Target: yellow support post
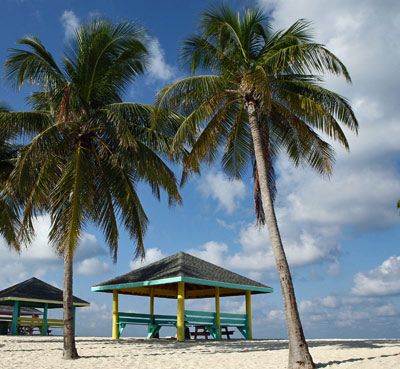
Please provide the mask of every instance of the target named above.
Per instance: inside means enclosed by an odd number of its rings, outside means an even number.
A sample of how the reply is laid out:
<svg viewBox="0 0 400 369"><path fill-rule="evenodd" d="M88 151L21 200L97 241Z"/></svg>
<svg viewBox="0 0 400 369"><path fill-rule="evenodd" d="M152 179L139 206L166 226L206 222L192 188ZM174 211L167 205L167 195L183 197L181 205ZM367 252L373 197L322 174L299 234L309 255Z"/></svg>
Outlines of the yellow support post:
<svg viewBox="0 0 400 369"><path fill-rule="evenodd" d="M150 289L150 315L153 316L154 314L154 289L152 286Z"/></svg>
<svg viewBox="0 0 400 369"><path fill-rule="evenodd" d="M119 330L118 319L119 321L118 314L118 292L117 290L113 290L113 296L112 315L112 339L116 340L119 339Z"/></svg>
<svg viewBox="0 0 400 369"><path fill-rule="evenodd" d="M185 287L184 282L178 282L177 304L177 341L181 342L185 340L185 332L184 315L184 311L185 291Z"/></svg>
<svg viewBox="0 0 400 369"><path fill-rule="evenodd" d="M252 320L251 301L251 291L246 291L246 310L247 330L247 335L246 339L251 340L252 338Z"/></svg>
<svg viewBox="0 0 400 369"><path fill-rule="evenodd" d="M221 329L220 310L220 289L221 288L217 287L215 289L215 305L216 315L217 333L217 340L220 340L221 338Z"/></svg>

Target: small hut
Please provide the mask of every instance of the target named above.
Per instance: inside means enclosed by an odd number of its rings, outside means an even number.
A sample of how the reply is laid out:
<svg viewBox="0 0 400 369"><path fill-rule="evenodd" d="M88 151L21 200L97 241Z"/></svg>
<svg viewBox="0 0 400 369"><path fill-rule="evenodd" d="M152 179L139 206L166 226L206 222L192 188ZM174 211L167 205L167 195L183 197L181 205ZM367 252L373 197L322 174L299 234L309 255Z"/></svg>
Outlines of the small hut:
<svg viewBox="0 0 400 369"><path fill-rule="evenodd" d="M48 309L63 308L63 291L58 288L36 278L32 278L25 281L0 291L0 305L12 307L12 316L0 316L0 321L4 324L11 324L10 334L17 335L20 333L33 332L35 328L40 331L42 335L47 335L50 328L63 327L63 320L59 319L48 319ZM83 307L91 305L87 302L74 296L73 300L74 316L76 307ZM28 309L42 309L41 313L29 314L31 317L24 313Z"/></svg>
<svg viewBox="0 0 400 369"><path fill-rule="evenodd" d="M225 334L229 339L232 328L237 328L247 340L252 338L251 296L255 294L261 294L274 292L272 288L263 284L183 252L176 254L92 287L92 291L112 293L113 297L112 337L117 340L127 324L148 325L148 338L158 337L158 332L162 326L177 326L177 341L183 341L189 337L188 332L189 327L195 327L196 332L192 332L196 338L199 326L204 329L204 336L210 335L218 341ZM118 294L146 296L150 297L150 305L149 314L141 314L120 312L118 308ZM226 296L245 296L246 314L224 313L220 311L220 298ZM154 313L154 301L156 297L162 298L177 299L177 315L160 315ZM201 298L215 298L215 312L185 310L185 299L199 299Z"/></svg>

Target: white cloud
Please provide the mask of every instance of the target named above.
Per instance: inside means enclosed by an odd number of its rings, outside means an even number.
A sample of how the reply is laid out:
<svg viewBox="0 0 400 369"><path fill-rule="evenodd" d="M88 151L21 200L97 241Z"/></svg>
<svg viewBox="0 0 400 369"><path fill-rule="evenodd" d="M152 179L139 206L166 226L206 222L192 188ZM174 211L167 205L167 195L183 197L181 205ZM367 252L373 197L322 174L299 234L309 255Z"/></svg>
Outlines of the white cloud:
<svg viewBox="0 0 400 369"><path fill-rule="evenodd" d="M340 251L338 244L334 242L329 234L324 234L323 229L316 231L308 231L295 226L295 224L291 223L289 217L288 222L281 222L282 225L281 230L286 254L289 264L293 267L298 267L324 261L335 264ZM252 223L242 229L239 236L239 242L241 246L241 250L233 255L229 260L230 265L238 269L253 271L260 271L271 270L275 268L275 261L269 238L269 235L266 226L260 229Z"/></svg>
<svg viewBox="0 0 400 369"><path fill-rule="evenodd" d="M229 230L233 230L235 227L235 225L233 224L231 224L222 219L218 218L216 220L217 224L218 224L222 227Z"/></svg>
<svg viewBox="0 0 400 369"><path fill-rule="evenodd" d="M77 315L77 335L105 336L111 329L110 322L110 318L112 314L111 305L103 303L97 303L91 300L90 306L80 309Z"/></svg>
<svg viewBox="0 0 400 369"><path fill-rule="evenodd" d="M337 299L335 296L329 295L321 299L321 305L328 308L333 308L337 307L338 303Z"/></svg>
<svg viewBox="0 0 400 369"><path fill-rule="evenodd" d="M353 226L358 229L366 229L387 227L395 224L397 220L395 205L400 189L400 179L398 174L390 164L377 167L368 167L366 163L360 164L360 168L352 168L348 166L343 166L339 163L333 177L329 182L317 177L307 170L294 168L281 164L278 169L285 171L279 181L280 188L286 191L286 205L291 212L291 216L295 222L319 224L326 226Z"/></svg>
<svg viewBox="0 0 400 369"><path fill-rule="evenodd" d="M278 321L283 322L285 319L285 315L283 311L284 310L270 310L267 315L267 320L272 322L276 322Z"/></svg>
<svg viewBox="0 0 400 369"><path fill-rule="evenodd" d="M64 11L60 19L65 33L65 38L68 39L72 38L74 36L77 29L80 25L80 23L79 19L72 10L64 10Z"/></svg>
<svg viewBox="0 0 400 369"><path fill-rule="evenodd" d="M353 85L348 85L338 79L329 77L326 85L349 98L352 103L360 124L359 135L348 134L351 151L350 154L341 149L337 150L338 154L332 179L328 181L323 179L303 168L295 169L285 160L280 160L278 164L279 179L278 188L284 199L284 206L289 209L295 222L337 227L351 226L358 229L374 229L392 226L398 222L395 205L400 189L400 175L397 163L400 151L399 139L400 135L400 109L397 100L400 77L394 72L397 68L400 55L400 39L396 36L400 31L400 24L398 16L400 9L400 2L393 0L386 1L384 5L372 0L364 1L361 6L358 2L343 0L333 1L291 0L280 1L258 0L259 4L272 14L273 23L276 28L285 28L301 17L313 21L314 33L317 41L325 43L329 49L339 56L348 68L353 80Z"/></svg>
<svg viewBox="0 0 400 369"><path fill-rule="evenodd" d="M158 248L150 248L146 250L146 255L144 259L143 260L137 259L131 261L129 265L131 269L137 269L139 268L147 265L166 257L166 255Z"/></svg>
<svg viewBox="0 0 400 369"><path fill-rule="evenodd" d="M391 317L395 316L399 314L394 304L390 303L383 305L376 308L376 315L382 317Z"/></svg>
<svg viewBox="0 0 400 369"><path fill-rule="evenodd" d="M105 274L111 271L109 264L100 260L100 259L96 257L91 257L93 258L88 258L81 261L77 264L76 271L79 274L87 276L92 276Z"/></svg>
<svg viewBox="0 0 400 369"><path fill-rule="evenodd" d="M48 236L51 223L48 215L36 217L33 223L35 231L35 236L31 243L21 250L20 254L8 248L4 239L0 237L0 288L4 288L12 284L17 283L34 276L40 278L45 277L47 273L51 271L55 272L62 278L63 261L50 244L48 240ZM105 251L100 245L95 236L87 232L83 232L74 257L75 262L79 264L82 260L105 254Z"/></svg>
<svg viewBox="0 0 400 369"><path fill-rule="evenodd" d="M335 296L329 295L325 297L299 301L299 312L303 318L302 320L305 326L309 329L313 327L322 328L321 323L327 324L327 327L349 328L348 332L364 327L374 327L370 323L373 321L381 326L393 327L397 325L396 320L399 313L395 305L389 302L383 303L381 299L365 297L354 298L348 295L340 296Z"/></svg>
<svg viewBox="0 0 400 369"><path fill-rule="evenodd" d="M392 256L386 260L378 267L366 273L357 273L354 278L354 286L352 289L353 294L361 296L373 296L396 295L400 294L400 256Z"/></svg>
<svg viewBox="0 0 400 369"><path fill-rule="evenodd" d="M223 267L226 263L227 259L226 258L226 254L228 251L228 247L225 243L221 243L213 241L209 241L195 249L194 248L187 250L188 253L195 256L212 263Z"/></svg>
<svg viewBox="0 0 400 369"><path fill-rule="evenodd" d="M198 188L201 193L205 196L213 199L218 202L218 206L230 214L231 214L235 211L239 204L240 200L244 198L246 194L245 186L242 181L237 179L231 180L225 176L222 172L208 172L200 182Z"/></svg>
<svg viewBox="0 0 400 369"><path fill-rule="evenodd" d="M99 243L95 235L85 232L83 232L80 238L79 244L77 248L74 256L74 260L77 261L90 258L94 256L106 255L107 254L103 247Z"/></svg>
<svg viewBox="0 0 400 369"><path fill-rule="evenodd" d="M167 81L171 80L175 75L175 69L165 61L165 54L157 38L149 38L147 42L147 47L149 55L149 59L148 74L149 72L148 82L152 83L156 81L156 80Z"/></svg>

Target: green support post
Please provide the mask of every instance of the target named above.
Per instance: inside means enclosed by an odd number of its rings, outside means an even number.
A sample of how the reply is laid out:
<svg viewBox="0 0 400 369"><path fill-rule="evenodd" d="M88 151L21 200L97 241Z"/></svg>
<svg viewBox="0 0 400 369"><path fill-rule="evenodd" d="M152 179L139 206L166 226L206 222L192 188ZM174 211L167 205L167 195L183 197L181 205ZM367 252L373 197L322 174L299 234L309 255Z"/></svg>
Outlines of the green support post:
<svg viewBox="0 0 400 369"><path fill-rule="evenodd" d="M19 301L15 301L14 304L13 314L12 321L11 334L14 335L14 336L18 334L18 321L20 313L20 305Z"/></svg>
<svg viewBox="0 0 400 369"><path fill-rule="evenodd" d="M42 335L47 336L48 334L48 303L45 303L44 307L43 316L43 322L42 331Z"/></svg>
<svg viewBox="0 0 400 369"><path fill-rule="evenodd" d="M76 325L76 306L73 306L73 327L75 335L76 333L76 329L75 331Z"/></svg>
<svg viewBox="0 0 400 369"><path fill-rule="evenodd" d="M220 310L220 289L221 288L217 287L215 289L215 307L216 313L215 317L216 329L216 340L221 340L221 329Z"/></svg>

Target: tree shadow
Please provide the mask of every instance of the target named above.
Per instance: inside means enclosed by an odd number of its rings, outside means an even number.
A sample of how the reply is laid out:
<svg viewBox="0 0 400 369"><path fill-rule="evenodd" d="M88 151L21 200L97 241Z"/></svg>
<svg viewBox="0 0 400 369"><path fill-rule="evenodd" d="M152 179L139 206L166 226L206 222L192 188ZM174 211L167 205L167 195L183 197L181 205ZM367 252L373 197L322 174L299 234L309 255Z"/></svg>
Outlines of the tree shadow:
<svg viewBox="0 0 400 369"><path fill-rule="evenodd" d="M324 363L318 363L316 364L316 368L324 368L335 364L339 365L340 364L356 362L358 361L371 360L379 358L396 356L400 356L400 353L395 353L397 354L385 354L378 356L369 357L363 358L353 358L342 360L335 360Z"/></svg>
<svg viewBox="0 0 400 369"><path fill-rule="evenodd" d="M339 346L342 348L379 348L383 346L383 345L392 344L396 345L400 344L400 340L395 339L391 340L386 340L373 339L369 340L329 340L307 341L309 346L309 347L332 346Z"/></svg>
<svg viewBox="0 0 400 369"><path fill-rule="evenodd" d="M148 348L161 348L163 355L171 353L175 353L177 349L187 351L196 350L196 352L200 352L212 354L217 353L240 353L266 351L280 350L284 350L288 348L288 341L282 339L272 340L257 340L246 341L242 339L235 339L218 341L210 340L190 340L183 342L178 342L173 338L150 339L142 338L123 338L119 340L113 340L109 338L98 337L98 338L77 337L77 346L93 345L104 346L132 346L137 345L144 349ZM392 344L395 345L400 345L400 340L328 340L309 340L308 343L311 348L326 346L338 346L343 349L370 348L378 348ZM19 339L14 341L22 344L26 343L45 344L49 343L56 344L62 343L62 337L54 339L47 339L43 337L43 339ZM364 360L360 358L349 359L349 362L353 361ZM54 347L49 350L59 350L59 348ZM151 353L151 355L159 355L162 353ZM1 351L5 351L3 347ZM319 365L327 365L323 363ZM40 348L35 350L41 350Z"/></svg>

